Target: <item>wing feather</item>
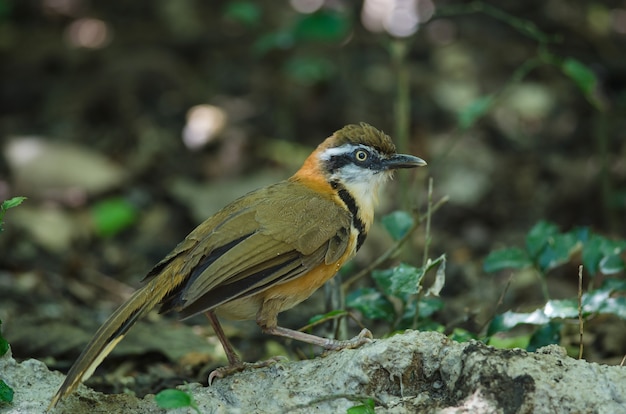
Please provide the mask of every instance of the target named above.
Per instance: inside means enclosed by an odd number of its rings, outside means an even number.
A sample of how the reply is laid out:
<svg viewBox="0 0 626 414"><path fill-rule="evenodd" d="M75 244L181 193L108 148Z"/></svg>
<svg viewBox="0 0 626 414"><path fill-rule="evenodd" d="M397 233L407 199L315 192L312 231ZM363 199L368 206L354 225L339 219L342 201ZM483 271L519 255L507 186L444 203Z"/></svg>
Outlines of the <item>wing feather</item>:
<svg viewBox="0 0 626 414"><path fill-rule="evenodd" d="M349 212L330 198L323 198L306 186L289 181L285 181L249 194L232 203L200 225L148 274L148 278L154 277L163 272L165 268L178 266L177 274L184 280L162 301L162 311L176 309L186 316L208 310L234 299L245 297L300 276L321 263L335 262L347 252L352 217Z"/></svg>

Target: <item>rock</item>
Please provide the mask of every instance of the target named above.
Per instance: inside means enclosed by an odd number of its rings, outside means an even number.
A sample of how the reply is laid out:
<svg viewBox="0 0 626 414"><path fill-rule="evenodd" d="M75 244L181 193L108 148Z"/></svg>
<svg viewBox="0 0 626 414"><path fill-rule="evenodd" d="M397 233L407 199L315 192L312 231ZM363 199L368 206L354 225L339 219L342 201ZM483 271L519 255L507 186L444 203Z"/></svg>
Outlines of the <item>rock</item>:
<svg viewBox="0 0 626 414"><path fill-rule="evenodd" d="M216 381L213 386L206 388L198 384L185 385L178 387L192 394L201 412L223 413L242 412L266 413L271 412L307 413L312 412L343 412L369 398L376 399L376 412L395 413L571 413L609 413L626 412L626 369L615 366L603 366L567 357L560 348L553 346L531 353L518 349L502 351L476 341L457 343L438 333L408 331L386 339L379 339L360 348L331 353L327 356L304 361L278 362L266 368L251 369ZM17 364L9 355L0 359L0 375L16 392L12 407L0 409L0 413L42 412L62 379L61 374L48 372L41 362L32 360ZM142 400L126 395L103 395L81 386L75 394L59 404L55 413L93 413L95 407L102 412L164 412L157 408L151 395ZM184 413L190 410L178 409L169 412Z"/></svg>

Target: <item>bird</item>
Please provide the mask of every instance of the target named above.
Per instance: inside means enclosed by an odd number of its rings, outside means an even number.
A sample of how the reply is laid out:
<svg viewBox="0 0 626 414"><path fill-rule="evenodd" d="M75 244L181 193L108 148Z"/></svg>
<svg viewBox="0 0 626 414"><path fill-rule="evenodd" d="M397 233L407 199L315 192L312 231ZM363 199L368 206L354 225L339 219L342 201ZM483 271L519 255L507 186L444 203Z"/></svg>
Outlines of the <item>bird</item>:
<svg viewBox="0 0 626 414"><path fill-rule="evenodd" d="M343 341L318 336L278 326L277 315L303 301L337 273L341 266L354 256L364 242L374 218L380 188L392 175L394 170L423 166L427 163L419 157L397 153L395 145L387 134L366 123L346 125L326 139L308 156L299 170L288 179L251 192L237 199L201 223L145 276L142 286L102 324L70 369L64 381L52 399L49 409L68 396L83 382L88 379L103 360L123 338L136 321L158 306L160 312L176 311L182 319L203 313L207 316L226 353L230 365L212 372L209 382L215 377L222 377L245 366L222 330L218 317L234 320L254 320L264 333L297 340L331 350L357 347L371 341L372 335L366 328L356 337Z"/></svg>

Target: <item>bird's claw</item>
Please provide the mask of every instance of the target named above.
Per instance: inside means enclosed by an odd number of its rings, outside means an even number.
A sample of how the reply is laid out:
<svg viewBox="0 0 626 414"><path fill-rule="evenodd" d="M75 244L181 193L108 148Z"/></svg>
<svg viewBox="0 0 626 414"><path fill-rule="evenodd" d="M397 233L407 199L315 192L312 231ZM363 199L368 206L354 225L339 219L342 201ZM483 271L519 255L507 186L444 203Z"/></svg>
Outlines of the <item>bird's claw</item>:
<svg viewBox="0 0 626 414"><path fill-rule="evenodd" d="M337 340L329 340L328 344L324 347L326 351L336 351L344 349L354 349L366 344L371 343L373 339L373 335L369 330L364 328L358 335L348 340L339 341Z"/></svg>
<svg viewBox="0 0 626 414"><path fill-rule="evenodd" d="M217 368L210 373L208 379L209 387L213 382L216 378L223 378L232 374L243 371L249 368L261 368L266 367L278 362L288 359L284 356L276 356L266 360L252 363L250 362L242 362L224 367Z"/></svg>

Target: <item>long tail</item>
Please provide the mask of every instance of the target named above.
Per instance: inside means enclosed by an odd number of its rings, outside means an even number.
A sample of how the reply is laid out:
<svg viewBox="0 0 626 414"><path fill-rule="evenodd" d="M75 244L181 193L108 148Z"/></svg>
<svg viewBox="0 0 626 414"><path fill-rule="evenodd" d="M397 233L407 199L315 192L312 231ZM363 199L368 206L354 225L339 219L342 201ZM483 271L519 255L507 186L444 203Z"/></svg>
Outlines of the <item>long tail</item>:
<svg viewBox="0 0 626 414"><path fill-rule="evenodd" d="M135 292L129 300L118 308L98 330L71 368L65 380L51 401L48 410L56 406L59 401L73 392L79 384L88 379L103 360L123 338L128 330L133 326L135 322L156 306L167 295L168 290L159 285L157 277Z"/></svg>

